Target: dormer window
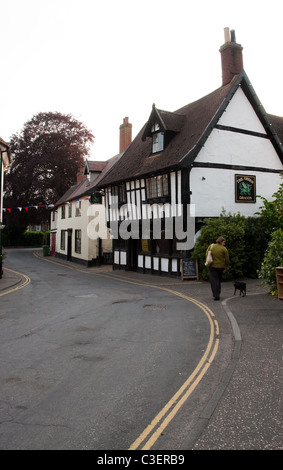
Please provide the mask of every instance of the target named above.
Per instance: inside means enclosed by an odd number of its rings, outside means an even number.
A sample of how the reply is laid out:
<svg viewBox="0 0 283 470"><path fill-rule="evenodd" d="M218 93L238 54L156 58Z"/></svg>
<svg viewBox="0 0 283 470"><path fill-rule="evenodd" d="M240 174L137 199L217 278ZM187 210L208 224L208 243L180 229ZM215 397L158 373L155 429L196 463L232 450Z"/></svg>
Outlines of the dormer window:
<svg viewBox="0 0 283 470"><path fill-rule="evenodd" d="M152 139L151 155L152 154L164 151L176 134L180 132L185 118L184 116L176 113L171 113L166 111L158 110L153 103L152 111L148 121L145 127L144 132L142 136L142 141L144 141L148 138Z"/></svg>
<svg viewBox="0 0 283 470"><path fill-rule="evenodd" d="M164 150L164 133L160 132L153 134L152 139L152 153L155 153L160 152Z"/></svg>
<svg viewBox="0 0 283 470"><path fill-rule="evenodd" d="M160 127L158 123L156 122L152 125L151 129L151 133L154 133L160 131Z"/></svg>

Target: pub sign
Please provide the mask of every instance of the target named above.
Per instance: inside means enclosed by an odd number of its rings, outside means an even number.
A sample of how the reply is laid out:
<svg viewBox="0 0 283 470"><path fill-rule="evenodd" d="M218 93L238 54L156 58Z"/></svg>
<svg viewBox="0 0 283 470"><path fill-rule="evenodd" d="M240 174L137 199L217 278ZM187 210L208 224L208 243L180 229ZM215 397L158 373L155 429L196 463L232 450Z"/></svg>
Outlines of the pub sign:
<svg viewBox="0 0 283 470"><path fill-rule="evenodd" d="M246 175L236 174L235 177L235 202L240 203L255 203L256 201L256 177L253 175Z"/></svg>

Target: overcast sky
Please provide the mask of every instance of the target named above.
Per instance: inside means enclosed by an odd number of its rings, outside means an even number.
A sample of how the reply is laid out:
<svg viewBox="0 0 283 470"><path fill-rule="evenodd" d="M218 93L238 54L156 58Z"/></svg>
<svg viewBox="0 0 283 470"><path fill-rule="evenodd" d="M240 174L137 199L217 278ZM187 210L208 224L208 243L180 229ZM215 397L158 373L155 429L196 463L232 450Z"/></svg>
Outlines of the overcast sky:
<svg viewBox="0 0 283 470"><path fill-rule="evenodd" d="M0 137L8 142L12 134L20 132L26 122L39 112L54 111L72 115L86 125L95 135L95 142L91 149L91 160L105 160L119 153L119 127L126 115L133 124L133 139L149 117L153 102L160 109L174 111L202 97L221 86L221 63L219 49L224 42L224 27L235 29L237 42L243 46L244 68L260 100L268 113L283 116L282 0L239 0L235 1L219 0L91 0L0 0L1 23L0 30L1 85L0 90Z"/></svg>

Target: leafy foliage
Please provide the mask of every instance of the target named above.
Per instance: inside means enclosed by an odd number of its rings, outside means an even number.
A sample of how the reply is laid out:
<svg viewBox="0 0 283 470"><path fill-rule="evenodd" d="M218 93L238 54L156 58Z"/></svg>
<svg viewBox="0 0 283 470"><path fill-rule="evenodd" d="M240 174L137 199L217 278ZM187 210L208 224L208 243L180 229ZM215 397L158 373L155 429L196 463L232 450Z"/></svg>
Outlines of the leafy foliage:
<svg viewBox="0 0 283 470"><path fill-rule="evenodd" d="M280 237L280 232L283 228L283 184L281 184L277 192L273 194L273 201L268 201L262 197L263 203L255 217L244 217L239 214L233 215L223 212L219 218L211 219L205 219L204 224L201 229L201 233L196 242L192 255L193 258L198 259L200 277L203 279L208 279L208 270L204 265L207 247L220 236L226 237L226 246L229 252L230 258L230 269L228 274L224 274L223 278L235 278L243 276L254 278L259 277L259 271L261 279L267 276L267 282L271 282L274 289L275 268L280 262L282 266L283 246L282 240ZM273 232L277 231L274 239Z"/></svg>
<svg viewBox="0 0 283 470"><path fill-rule="evenodd" d="M267 201L265 198L261 197L263 201L263 206L260 207L261 211L256 213L257 214L264 218L266 223L271 231L274 231L279 228L283 228L283 184L281 184L278 192L274 193L272 197L277 198L273 201Z"/></svg>
<svg viewBox="0 0 283 470"><path fill-rule="evenodd" d="M270 242L267 250L264 257L261 267L258 274L259 278L267 282L270 287L270 292L276 294L277 292L276 267L283 266L283 229L278 229L272 233Z"/></svg>
<svg viewBox="0 0 283 470"><path fill-rule="evenodd" d="M274 204L275 204L278 215L278 217L281 223L281 228L283 228L283 183L281 183L281 184L278 191L274 193L275 200ZM283 178L283 173L282 176Z"/></svg>
<svg viewBox="0 0 283 470"><path fill-rule="evenodd" d="M236 215L226 214L224 210L219 217L215 219L211 218L204 219L204 225L202 226L201 233L197 240L191 257L198 260L200 277L203 279L208 279L208 269L204 266L207 247L216 240L219 236L223 236L226 240L226 246L229 252L230 264L231 267L227 273L223 273L223 279L233 279L243 275L242 267L245 249L245 242L244 238L245 234L245 218L239 214Z"/></svg>
<svg viewBox="0 0 283 470"><path fill-rule="evenodd" d="M270 285L270 293L277 294L276 267L283 266L283 184L282 182L278 190L278 191L273 194L274 200L273 202L269 204L265 200L261 213L262 217L270 223L274 231L271 235L271 239L269 243L260 268L258 272L258 277Z"/></svg>
<svg viewBox="0 0 283 470"><path fill-rule="evenodd" d="M245 251L243 261L243 275L252 278L257 278L259 269L269 242L271 238L271 229L269 225L267 220L263 217L247 217L244 222L245 222Z"/></svg>
<svg viewBox="0 0 283 470"><path fill-rule="evenodd" d="M3 234L3 246L7 247L14 246L41 246L44 244L50 244L50 231L43 232L39 231L23 231L13 227L13 229L5 227Z"/></svg>
<svg viewBox="0 0 283 470"><path fill-rule="evenodd" d="M5 193L4 206L9 207L20 207L53 204L76 182L76 176L85 159L89 153L89 144L93 142L94 136L83 124L71 115L64 115L60 113L47 112L34 115L30 121L26 122L21 133L12 136L10 146L12 157L12 163L5 177ZM16 225L24 227L29 223L35 223L38 219L42 220L44 213L29 214L17 212L16 217ZM12 214L8 218L8 223L16 216Z"/></svg>

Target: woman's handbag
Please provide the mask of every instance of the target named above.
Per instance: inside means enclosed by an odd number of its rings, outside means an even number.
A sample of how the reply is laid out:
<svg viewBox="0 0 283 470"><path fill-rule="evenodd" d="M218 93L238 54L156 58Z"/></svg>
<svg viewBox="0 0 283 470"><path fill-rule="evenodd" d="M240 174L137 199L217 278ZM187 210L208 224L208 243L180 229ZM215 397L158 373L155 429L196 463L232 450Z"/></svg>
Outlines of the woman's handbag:
<svg viewBox="0 0 283 470"><path fill-rule="evenodd" d="M205 266L209 267L212 264L213 260L212 256L212 252L211 252L213 244L212 244L209 249L206 259L205 264Z"/></svg>

